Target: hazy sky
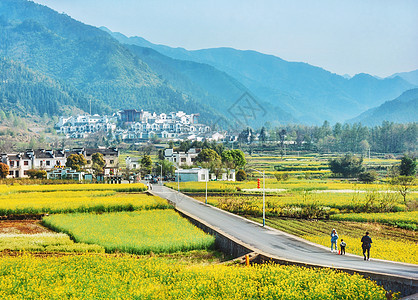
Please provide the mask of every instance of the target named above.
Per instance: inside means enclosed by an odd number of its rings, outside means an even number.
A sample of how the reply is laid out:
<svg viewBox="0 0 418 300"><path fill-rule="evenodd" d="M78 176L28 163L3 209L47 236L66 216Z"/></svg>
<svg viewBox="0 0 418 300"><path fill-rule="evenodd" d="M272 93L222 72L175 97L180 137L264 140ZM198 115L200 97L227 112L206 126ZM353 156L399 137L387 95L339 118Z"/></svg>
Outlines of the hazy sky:
<svg viewBox="0 0 418 300"><path fill-rule="evenodd" d="M236 0L179 0L175 1L157 0L34 0L60 12L64 12L74 18L88 24L96 26L105 26L111 30L120 32L128 36L140 36L154 43L189 49L197 49L219 47L232 47L238 49L249 49L275 55L290 61L301 61L322 67L332 72L352 75L362 72L384 77L397 72L410 71L418 68L418 0L301 0L260 0L256 1Z"/></svg>

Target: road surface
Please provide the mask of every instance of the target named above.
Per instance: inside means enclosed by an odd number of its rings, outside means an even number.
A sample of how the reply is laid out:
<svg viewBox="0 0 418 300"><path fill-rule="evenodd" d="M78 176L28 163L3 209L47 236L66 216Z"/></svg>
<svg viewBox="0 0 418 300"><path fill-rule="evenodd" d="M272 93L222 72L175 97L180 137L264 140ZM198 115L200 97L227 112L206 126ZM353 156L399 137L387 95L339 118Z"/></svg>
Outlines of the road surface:
<svg viewBox="0 0 418 300"><path fill-rule="evenodd" d="M360 271L382 273L404 277L418 279L418 266L410 264L397 263L388 261L377 260L373 260L373 251L379 251L372 247L371 252L372 257L370 261L364 261L362 257L351 255L340 256L335 253L331 253L328 248L311 243L297 237L266 226L266 227L227 212L223 211L200 202L166 187L154 184L151 192L174 203L179 208L232 236L250 246L257 252L257 250L273 256L288 260L296 261L304 263Z"/></svg>

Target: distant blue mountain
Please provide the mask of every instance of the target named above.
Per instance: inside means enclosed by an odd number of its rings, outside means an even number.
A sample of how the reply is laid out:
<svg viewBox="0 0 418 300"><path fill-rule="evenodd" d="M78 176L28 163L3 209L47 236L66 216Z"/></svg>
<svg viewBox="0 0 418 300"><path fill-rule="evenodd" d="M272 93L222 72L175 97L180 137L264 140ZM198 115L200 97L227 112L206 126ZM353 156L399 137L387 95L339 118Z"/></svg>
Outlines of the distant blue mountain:
<svg viewBox="0 0 418 300"><path fill-rule="evenodd" d="M412 89L405 92L400 96L393 100L387 101L378 107L370 109L356 117L347 121L350 123L360 122L364 125L373 126L379 125L384 121L388 121L397 123L401 123L418 122L418 88L416 89Z"/></svg>
<svg viewBox="0 0 418 300"><path fill-rule="evenodd" d="M414 85L418 86L418 69L413 71L408 72L396 73L388 77L389 78L400 77L405 80Z"/></svg>
<svg viewBox="0 0 418 300"><path fill-rule="evenodd" d="M189 51L182 48L173 48L162 45L155 45L140 37L127 37L119 33L113 33L106 29L102 28L123 43L152 48L157 51L172 58L208 64L230 75L244 85L266 105L267 109L271 107L279 107L297 118L300 122L311 123L320 123L326 120L333 122L342 121L357 115L366 110L398 96L404 91L416 87L399 77L383 79L379 79L367 74L359 74L351 78L344 77L305 63L289 62L275 56L263 54L255 51L245 51L228 48L217 48Z"/></svg>

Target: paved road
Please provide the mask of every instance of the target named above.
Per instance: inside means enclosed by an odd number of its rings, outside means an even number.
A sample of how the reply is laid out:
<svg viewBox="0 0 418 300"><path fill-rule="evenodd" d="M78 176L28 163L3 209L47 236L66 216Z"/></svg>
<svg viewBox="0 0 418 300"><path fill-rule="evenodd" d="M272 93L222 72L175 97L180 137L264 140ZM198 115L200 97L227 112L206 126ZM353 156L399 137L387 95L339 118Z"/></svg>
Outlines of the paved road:
<svg viewBox="0 0 418 300"><path fill-rule="evenodd" d="M305 241L299 238L268 227L263 227L250 221L204 204L182 194L163 186L153 185L153 193L161 197L169 200L175 203L177 207L203 220L209 224L238 239L256 249L268 254L281 258L311 264L362 271L383 273L405 277L418 279L418 266L378 260L364 261L362 257L349 255L343 256L330 253L329 249ZM371 252L372 256L374 250L372 246Z"/></svg>

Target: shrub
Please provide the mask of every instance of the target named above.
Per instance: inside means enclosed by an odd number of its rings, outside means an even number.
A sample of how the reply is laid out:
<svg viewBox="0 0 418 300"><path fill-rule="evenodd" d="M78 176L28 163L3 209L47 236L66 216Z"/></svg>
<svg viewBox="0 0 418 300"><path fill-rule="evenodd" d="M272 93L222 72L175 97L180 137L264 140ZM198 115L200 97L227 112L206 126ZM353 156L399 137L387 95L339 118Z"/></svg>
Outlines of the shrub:
<svg viewBox="0 0 418 300"><path fill-rule="evenodd" d="M239 181L243 181L247 179L247 175L245 171L243 170L239 170L236 175L236 180Z"/></svg>
<svg viewBox="0 0 418 300"><path fill-rule="evenodd" d="M370 183L376 180L377 178L377 172L373 170L369 171L366 171L359 174L358 177L359 180L366 183Z"/></svg>
<svg viewBox="0 0 418 300"><path fill-rule="evenodd" d="M32 179L36 179L34 178L41 179L46 178L47 174L45 170L41 170L31 169L27 171L27 175Z"/></svg>

